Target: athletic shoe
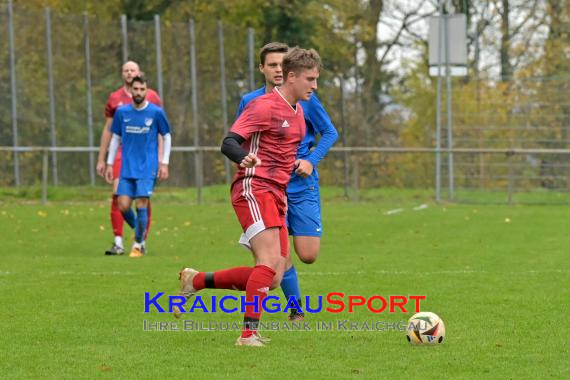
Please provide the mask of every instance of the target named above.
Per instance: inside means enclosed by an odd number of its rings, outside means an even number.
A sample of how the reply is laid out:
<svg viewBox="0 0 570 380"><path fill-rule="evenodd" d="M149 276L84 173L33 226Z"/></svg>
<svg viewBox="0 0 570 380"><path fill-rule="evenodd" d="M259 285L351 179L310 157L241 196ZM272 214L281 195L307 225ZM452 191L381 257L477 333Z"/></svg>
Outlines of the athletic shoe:
<svg viewBox="0 0 570 380"><path fill-rule="evenodd" d="M304 321L304 312L297 312L297 310L293 309L292 308L290 315L288 316L288 320L290 321L297 322Z"/></svg>
<svg viewBox="0 0 570 380"><path fill-rule="evenodd" d="M253 332L253 334L249 337L248 338L238 337L235 344L237 346L246 346L261 347L265 346L269 343L270 339L268 338L262 338L257 332Z"/></svg>
<svg viewBox="0 0 570 380"><path fill-rule="evenodd" d="M137 247L133 247L129 255L129 257L134 258L139 258L144 256L144 254L141 249L142 248Z"/></svg>
<svg viewBox="0 0 570 380"><path fill-rule="evenodd" d="M180 295L184 296L187 300L194 295L196 291L193 286L193 279L199 272L191 268L183 268L179 273L180 286L181 286L179 294ZM174 306L173 309L174 316L179 319L182 313L178 306Z"/></svg>
<svg viewBox="0 0 570 380"><path fill-rule="evenodd" d="M105 251L105 255L123 255L125 251L124 252L124 248L116 244L113 244L110 249L109 249Z"/></svg>

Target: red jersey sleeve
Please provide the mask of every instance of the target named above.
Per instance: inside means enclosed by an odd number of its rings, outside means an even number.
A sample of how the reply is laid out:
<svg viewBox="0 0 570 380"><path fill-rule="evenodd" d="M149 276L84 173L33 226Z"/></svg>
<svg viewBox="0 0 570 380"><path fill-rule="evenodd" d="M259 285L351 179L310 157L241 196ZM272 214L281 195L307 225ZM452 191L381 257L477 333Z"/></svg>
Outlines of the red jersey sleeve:
<svg viewBox="0 0 570 380"><path fill-rule="evenodd" d="M108 98L105 106L105 110L104 113L106 118L113 118L116 108L113 104L112 93Z"/></svg>
<svg viewBox="0 0 570 380"><path fill-rule="evenodd" d="M146 97L149 102L154 104L160 107L162 107L162 102L160 97L158 94L158 93L151 89L149 89L147 93L147 97Z"/></svg>
<svg viewBox="0 0 570 380"><path fill-rule="evenodd" d="M230 131L239 135L246 140L250 139L253 133L264 131L269 129L271 124L271 109L269 103L259 99L255 99L247 105L243 112L234 123L230 130Z"/></svg>

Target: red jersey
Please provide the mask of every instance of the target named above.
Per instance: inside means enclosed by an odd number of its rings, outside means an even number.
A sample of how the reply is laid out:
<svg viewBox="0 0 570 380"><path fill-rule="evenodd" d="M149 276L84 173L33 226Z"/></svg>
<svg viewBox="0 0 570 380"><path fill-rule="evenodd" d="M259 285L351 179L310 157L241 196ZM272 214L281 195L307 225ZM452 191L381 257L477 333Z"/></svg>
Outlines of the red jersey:
<svg viewBox="0 0 570 380"><path fill-rule="evenodd" d="M132 101L132 96L123 86L117 90L111 93L108 98L105 108L105 117L109 118L113 118L114 115L117 108L123 105L130 104ZM157 105L162 106L160 97L158 95L154 90L148 88L146 98L149 102Z"/></svg>
<svg viewBox="0 0 570 380"><path fill-rule="evenodd" d="M289 181L293 170L298 147L306 132L306 127L302 107L298 102L294 109L276 88L270 93L259 97L249 103L231 128L231 132L238 134L246 140L241 146L247 151L255 153L261 161L261 165L253 168L239 168L232 184L232 196L245 195L244 188L248 194L259 191L270 191L280 195L284 192Z"/></svg>

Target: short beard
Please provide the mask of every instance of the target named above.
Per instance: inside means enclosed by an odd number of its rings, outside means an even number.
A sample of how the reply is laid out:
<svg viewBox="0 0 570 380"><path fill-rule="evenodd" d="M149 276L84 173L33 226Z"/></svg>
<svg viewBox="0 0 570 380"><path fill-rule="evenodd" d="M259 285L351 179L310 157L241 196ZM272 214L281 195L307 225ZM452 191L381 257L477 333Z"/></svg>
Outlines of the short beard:
<svg viewBox="0 0 570 380"><path fill-rule="evenodd" d="M136 105L140 105L141 104L145 101L145 97L139 97L135 96L134 98L133 96L133 101Z"/></svg>

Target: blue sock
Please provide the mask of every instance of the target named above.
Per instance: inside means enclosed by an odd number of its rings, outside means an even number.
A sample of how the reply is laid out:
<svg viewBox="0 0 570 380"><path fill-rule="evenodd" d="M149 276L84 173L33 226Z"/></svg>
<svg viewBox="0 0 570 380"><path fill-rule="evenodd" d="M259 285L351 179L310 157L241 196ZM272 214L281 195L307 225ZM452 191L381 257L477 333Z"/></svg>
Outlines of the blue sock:
<svg viewBox="0 0 570 380"><path fill-rule="evenodd" d="M138 243L142 243L146 229L148 221L148 209L146 208L138 208L137 210L137 214L135 232L135 241Z"/></svg>
<svg viewBox="0 0 570 380"><path fill-rule="evenodd" d="M297 274L296 270L294 266L293 266L285 272L281 284L281 288L285 296L286 300L290 299L293 295L301 306L301 298L300 291ZM297 311L302 312L302 309Z"/></svg>
<svg viewBox="0 0 570 380"><path fill-rule="evenodd" d="M130 227L134 229L135 227L135 214L133 210L129 208L127 211L122 213L124 219Z"/></svg>

